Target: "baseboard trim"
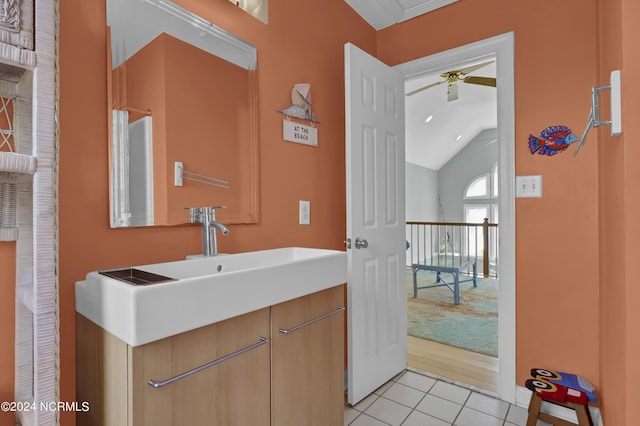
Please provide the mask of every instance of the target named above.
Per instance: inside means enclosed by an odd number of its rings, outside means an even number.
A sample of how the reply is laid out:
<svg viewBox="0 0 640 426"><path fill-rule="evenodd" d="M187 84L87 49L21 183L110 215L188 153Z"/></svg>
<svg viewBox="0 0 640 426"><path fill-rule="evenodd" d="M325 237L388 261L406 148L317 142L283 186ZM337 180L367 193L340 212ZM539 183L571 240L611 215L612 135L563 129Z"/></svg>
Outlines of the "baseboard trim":
<svg viewBox="0 0 640 426"><path fill-rule="evenodd" d="M574 411L570 409L543 401L542 406L542 411L567 421L572 422L577 424L577 417ZM523 387L517 386L516 391L516 405L526 409L528 409L531 396L531 391L528 389ZM589 406L591 417L595 426L604 426L599 408L591 406Z"/></svg>

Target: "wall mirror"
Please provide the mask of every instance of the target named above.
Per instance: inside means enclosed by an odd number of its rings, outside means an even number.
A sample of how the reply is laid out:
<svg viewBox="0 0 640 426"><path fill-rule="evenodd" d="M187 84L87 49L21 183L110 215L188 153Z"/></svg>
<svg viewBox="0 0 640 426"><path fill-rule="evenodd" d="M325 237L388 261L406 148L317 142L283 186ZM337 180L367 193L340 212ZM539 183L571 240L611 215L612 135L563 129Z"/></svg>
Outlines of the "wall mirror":
<svg viewBox="0 0 640 426"><path fill-rule="evenodd" d="M256 223L258 215L257 55L254 47L168 0L106 0L108 43L108 88L110 132L110 218L112 227L189 224L188 207L226 205L226 209L217 211L217 219L226 224Z"/></svg>

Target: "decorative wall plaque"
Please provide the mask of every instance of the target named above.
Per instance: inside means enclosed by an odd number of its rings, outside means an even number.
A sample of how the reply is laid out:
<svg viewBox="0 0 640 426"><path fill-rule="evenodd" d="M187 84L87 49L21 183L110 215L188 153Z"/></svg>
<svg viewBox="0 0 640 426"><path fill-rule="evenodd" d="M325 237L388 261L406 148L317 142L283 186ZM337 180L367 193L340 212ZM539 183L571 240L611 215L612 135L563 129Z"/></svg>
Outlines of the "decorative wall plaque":
<svg viewBox="0 0 640 426"><path fill-rule="evenodd" d="M26 49L33 50L33 26L34 0L0 0L0 42Z"/></svg>

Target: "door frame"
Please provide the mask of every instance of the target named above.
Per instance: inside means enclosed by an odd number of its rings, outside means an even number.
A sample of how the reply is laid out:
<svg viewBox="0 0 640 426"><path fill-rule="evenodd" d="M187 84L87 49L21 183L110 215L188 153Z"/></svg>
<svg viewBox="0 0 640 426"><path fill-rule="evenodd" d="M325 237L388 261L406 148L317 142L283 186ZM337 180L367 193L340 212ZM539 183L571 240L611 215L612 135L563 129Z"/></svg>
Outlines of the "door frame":
<svg viewBox="0 0 640 426"><path fill-rule="evenodd" d="M500 241L498 274L500 278L499 295L499 318L498 322L499 338L498 350L499 356L499 372L498 395L501 399L515 404L516 386L516 327L516 301L515 244L516 240L515 215L515 90L514 67L514 33L510 32L397 65L393 67L402 73L406 79L439 73L449 68L453 64L458 65L488 57L496 57L497 95L498 147L499 199L498 208L500 223L498 236Z"/></svg>

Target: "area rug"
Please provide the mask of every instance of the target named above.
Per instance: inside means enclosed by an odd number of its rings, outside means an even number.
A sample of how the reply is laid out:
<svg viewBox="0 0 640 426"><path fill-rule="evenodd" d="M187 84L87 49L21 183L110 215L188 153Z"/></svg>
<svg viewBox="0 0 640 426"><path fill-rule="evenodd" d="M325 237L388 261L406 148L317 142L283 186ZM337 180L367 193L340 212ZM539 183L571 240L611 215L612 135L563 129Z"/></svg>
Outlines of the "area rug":
<svg viewBox="0 0 640 426"><path fill-rule="evenodd" d="M418 298L413 298L413 281L412 272L408 268L406 277L408 304L408 334L417 337L497 357L498 353L498 280L478 277L477 287L473 288L473 282L465 282L460 284L460 305L453 304L453 292L446 287L441 287L418 290ZM418 287L435 283L436 273L421 270L418 274Z"/></svg>

